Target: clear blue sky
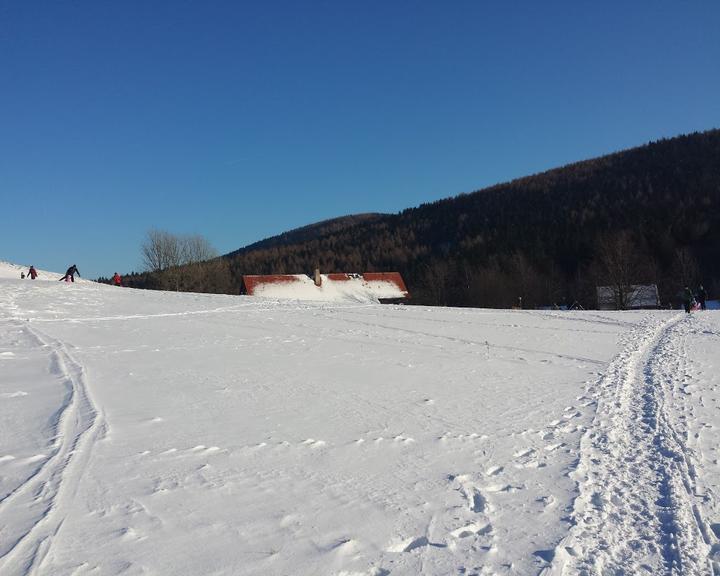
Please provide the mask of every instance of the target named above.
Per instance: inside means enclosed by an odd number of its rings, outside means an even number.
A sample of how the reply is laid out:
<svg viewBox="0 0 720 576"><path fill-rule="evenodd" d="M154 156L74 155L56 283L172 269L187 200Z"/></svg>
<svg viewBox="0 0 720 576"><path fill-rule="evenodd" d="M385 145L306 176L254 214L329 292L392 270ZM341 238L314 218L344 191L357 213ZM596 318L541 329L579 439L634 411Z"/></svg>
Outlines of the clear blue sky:
<svg viewBox="0 0 720 576"><path fill-rule="evenodd" d="M140 269L140 245L148 228L205 235L221 254L301 225L337 216L363 212L390 212L669 136L720 127L720 1L520 1L516 2L391 0L280 0L0 1L0 259L60 271L75 262L85 278Z"/></svg>

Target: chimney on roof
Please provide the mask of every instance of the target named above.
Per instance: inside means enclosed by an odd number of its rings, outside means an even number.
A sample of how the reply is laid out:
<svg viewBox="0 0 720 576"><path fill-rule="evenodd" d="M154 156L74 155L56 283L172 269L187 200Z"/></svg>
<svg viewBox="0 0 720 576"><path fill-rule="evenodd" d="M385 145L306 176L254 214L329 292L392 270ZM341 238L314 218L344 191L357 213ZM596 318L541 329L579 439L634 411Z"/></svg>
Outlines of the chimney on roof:
<svg viewBox="0 0 720 576"><path fill-rule="evenodd" d="M316 286L320 287L322 283L322 281L319 268L316 268L314 272L314 282Z"/></svg>

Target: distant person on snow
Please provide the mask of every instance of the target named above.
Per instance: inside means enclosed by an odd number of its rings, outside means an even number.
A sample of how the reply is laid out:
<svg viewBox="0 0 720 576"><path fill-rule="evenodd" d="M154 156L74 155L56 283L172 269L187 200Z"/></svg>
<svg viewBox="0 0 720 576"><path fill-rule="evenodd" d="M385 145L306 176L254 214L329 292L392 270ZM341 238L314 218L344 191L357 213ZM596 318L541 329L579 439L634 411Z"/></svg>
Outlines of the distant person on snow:
<svg viewBox="0 0 720 576"><path fill-rule="evenodd" d="M36 270L32 264L27 274L32 280L37 279L35 278L39 275L38 274Z"/></svg>
<svg viewBox="0 0 720 576"><path fill-rule="evenodd" d="M698 289L697 294L697 298L699 302L701 309L702 310L706 310L706 305L707 293L702 284L701 284Z"/></svg>
<svg viewBox="0 0 720 576"><path fill-rule="evenodd" d="M70 278L70 281L74 282L74 274L76 274L80 276L79 270L77 268L75 264L74 264L69 268L67 270L65 276L58 280L61 281L66 281Z"/></svg>
<svg viewBox="0 0 720 576"><path fill-rule="evenodd" d="M694 300L694 296L692 292L687 285L685 287L682 294L682 298L684 307L686 313L690 313Z"/></svg>
<svg viewBox="0 0 720 576"><path fill-rule="evenodd" d="M117 286L121 286L122 280L122 278L116 271L112 279L114 285Z"/></svg>

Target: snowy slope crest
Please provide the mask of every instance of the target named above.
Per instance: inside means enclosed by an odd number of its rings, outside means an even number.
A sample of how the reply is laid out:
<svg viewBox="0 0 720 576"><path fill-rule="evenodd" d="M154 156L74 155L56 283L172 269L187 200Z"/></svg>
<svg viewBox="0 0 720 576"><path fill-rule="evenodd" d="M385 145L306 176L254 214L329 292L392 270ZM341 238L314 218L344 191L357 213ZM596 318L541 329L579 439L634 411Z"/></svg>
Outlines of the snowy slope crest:
<svg viewBox="0 0 720 576"><path fill-rule="evenodd" d="M4 261L0 261L0 279L21 279L23 274L27 277L28 271L31 265L20 265L11 263ZM63 276L64 272L59 273L43 270L36 267L38 274L38 276L35 281L42 281L57 280ZM83 279L76 276L76 282Z"/></svg>

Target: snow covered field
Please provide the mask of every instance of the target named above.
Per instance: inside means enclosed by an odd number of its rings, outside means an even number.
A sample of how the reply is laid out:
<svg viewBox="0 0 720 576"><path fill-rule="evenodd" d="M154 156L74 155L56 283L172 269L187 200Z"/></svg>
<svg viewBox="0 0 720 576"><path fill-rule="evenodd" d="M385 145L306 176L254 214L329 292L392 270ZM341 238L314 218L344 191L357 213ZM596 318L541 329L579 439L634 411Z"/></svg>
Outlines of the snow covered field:
<svg viewBox="0 0 720 576"><path fill-rule="evenodd" d="M324 303L139 291L81 282L66 284L43 272L37 281L19 280L19 269L0 263L0 575L172 575L663 574L718 574L720 521L720 437L718 356L720 314L664 312L548 312L429 308L349 303Z"/></svg>

